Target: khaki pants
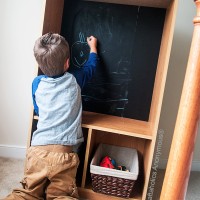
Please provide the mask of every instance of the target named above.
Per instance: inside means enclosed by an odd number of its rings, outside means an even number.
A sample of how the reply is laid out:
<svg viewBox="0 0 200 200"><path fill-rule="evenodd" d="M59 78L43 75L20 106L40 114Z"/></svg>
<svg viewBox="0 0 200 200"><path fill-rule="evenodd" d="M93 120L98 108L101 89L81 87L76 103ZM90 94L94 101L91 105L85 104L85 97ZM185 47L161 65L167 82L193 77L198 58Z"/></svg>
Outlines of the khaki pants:
<svg viewBox="0 0 200 200"><path fill-rule="evenodd" d="M79 159L77 153L72 153L66 152L66 147L59 145L49 145L43 146L30 147L27 152L26 162L25 167L25 174L24 178L21 182L24 189L14 189L10 195L5 198L5 200L19 200L23 199L28 200L41 200L45 199L47 200L58 199L69 200L74 199L78 199L78 194L75 180L77 169L79 163Z"/></svg>

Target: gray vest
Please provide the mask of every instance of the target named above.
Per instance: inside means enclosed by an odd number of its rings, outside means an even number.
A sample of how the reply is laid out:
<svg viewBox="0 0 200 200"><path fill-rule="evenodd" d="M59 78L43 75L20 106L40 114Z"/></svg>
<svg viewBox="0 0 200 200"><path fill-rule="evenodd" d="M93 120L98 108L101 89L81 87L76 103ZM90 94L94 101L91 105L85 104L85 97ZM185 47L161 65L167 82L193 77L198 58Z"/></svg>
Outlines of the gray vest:
<svg viewBox="0 0 200 200"><path fill-rule="evenodd" d="M40 145L56 144L65 145L75 145L83 141L83 137L81 125L82 120L82 112L81 93L80 88L76 81L75 77L67 71L64 75L58 78L43 77L41 80L35 93L35 98L37 105L39 109L39 118L37 126L37 130L33 133L31 145L33 146Z"/></svg>

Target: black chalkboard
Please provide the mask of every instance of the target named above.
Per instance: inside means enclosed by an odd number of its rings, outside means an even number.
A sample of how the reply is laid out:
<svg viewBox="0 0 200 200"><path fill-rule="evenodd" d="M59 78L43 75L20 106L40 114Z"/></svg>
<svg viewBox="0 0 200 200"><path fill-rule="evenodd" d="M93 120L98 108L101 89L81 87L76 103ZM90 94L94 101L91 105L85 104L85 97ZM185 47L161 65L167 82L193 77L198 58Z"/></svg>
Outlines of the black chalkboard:
<svg viewBox="0 0 200 200"><path fill-rule="evenodd" d="M94 77L85 87L82 92L83 109L89 111L107 114L141 120L148 121L154 83L160 46L165 16L166 9L151 8L125 5L70 0L66 0L64 8L61 33L69 42L71 49L71 68L81 67L86 62L89 53L89 49L86 41L86 37L92 35L98 38L98 52L101 60L100 65Z"/></svg>

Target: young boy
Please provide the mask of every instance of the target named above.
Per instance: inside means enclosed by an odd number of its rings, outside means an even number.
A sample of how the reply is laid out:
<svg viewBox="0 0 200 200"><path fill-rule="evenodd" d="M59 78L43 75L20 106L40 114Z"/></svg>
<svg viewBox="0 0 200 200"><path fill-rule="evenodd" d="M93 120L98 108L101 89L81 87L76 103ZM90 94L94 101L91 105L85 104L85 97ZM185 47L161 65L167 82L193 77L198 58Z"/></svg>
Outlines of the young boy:
<svg viewBox="0 0 200 200"><path fill-rule="evenodd" d="M34 48L34 54L40 69L45 74L39 76L34 79L32 87L34 110L39 117L37 129L33 134L31 142L31 146L27 151L25 171L25 176L22 182L23 189L15 189L9 196L4 199L9 200L14 199L16 200L21 199L32 200L45 199L49 200L56 199L78 199L78 194L75 180L77 168L79 163L78 155L72 151L73 146L77 145L83 141L81 125L82 108L81 97L81 88L90 80L94 73L98 63L97 48L97 39L91 35L87 40L90 49L90 53L88 61L82 68L78 68L70 73L68 72L70 55L68 42L63 37L58 34L52 33L48 33L39 38L36 42Z"/></svg>

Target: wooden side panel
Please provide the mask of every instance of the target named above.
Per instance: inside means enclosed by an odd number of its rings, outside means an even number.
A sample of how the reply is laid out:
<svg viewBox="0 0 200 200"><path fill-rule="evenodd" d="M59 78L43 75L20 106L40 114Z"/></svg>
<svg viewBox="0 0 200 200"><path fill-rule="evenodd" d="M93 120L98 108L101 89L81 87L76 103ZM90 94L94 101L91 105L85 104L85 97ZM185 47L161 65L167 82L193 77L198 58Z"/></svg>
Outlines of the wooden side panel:
<svg viewBox="0 0 200 200"><path fill-rule="evenodd" d="M87 146L86 145L85 159L83 173L81 187L83 187L84 189L85 186L87 171L89 164L89 157L91 153L91 141L92 133L92 129L89 129L88 131Z"/></svg>
<svg viewBox="0 0 200 200"><path fill-rule="evenodd" d="M149 121L153 126L153 132L155 135L157 131L161 108L164 90L164 86L165 86L167 72L169 61L170 54L173 36L175 22L177 7L178 1L174 0L168 9L166 15L165 26L164 24L163 34L160 51L156 76L153 94L151 108L150 114Z"/></svg>
<svg viewBox="0 0 200 200"><path fill-rule="evenodd" d="M27 149L30 147L32 134L32 129L34 120L33 117L33 106L31 109L30 120L31 118L30 122L28 134L27 145Z"/></svg>
<svg viewBox="0 0 200 200"><path fill-rule="evenodd" d="M43 34L50 32L60 33L62 20L63 10L64 4L64 0L46 0L46 4L44 20L43 29Z"/></svg>
<svg viewBox="0 0 200 200"><path fill-rule="evenodd" d="M144 173L144 177L145 181L144 182L143 195L143 199L147 198L146 197L146 193L148 188L148 184L151 170L151 166L153 157L153 153L155 142L153 141L146 141L145 144L144 159L144 170L143 168Z"/></svg>

